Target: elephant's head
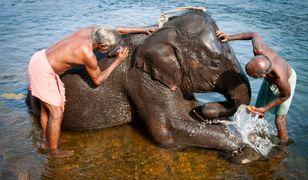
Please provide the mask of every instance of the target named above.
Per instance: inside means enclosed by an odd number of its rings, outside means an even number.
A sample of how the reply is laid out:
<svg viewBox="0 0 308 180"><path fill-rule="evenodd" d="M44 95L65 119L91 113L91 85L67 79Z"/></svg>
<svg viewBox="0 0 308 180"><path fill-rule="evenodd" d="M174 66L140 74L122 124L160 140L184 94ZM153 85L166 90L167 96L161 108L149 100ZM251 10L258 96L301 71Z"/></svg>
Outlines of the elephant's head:
<svg viewBox="0 0 308 180"><path fill-rule="evenodd" d="M223 94L226 98L228 103L234 105L246 104L250 103L250 86L247 78L237 60L231 47L226 43L221 43L216 34L218 28L214 21L210 16L205 13L197 12L193 12L177 17L173 17L160 29L147 38L139 48L138 55L136 62L136 66L143 69L145 72L150 73L153 78L159 81L174 91L179 88L184 93L209 92L217 92Z"/></svg>

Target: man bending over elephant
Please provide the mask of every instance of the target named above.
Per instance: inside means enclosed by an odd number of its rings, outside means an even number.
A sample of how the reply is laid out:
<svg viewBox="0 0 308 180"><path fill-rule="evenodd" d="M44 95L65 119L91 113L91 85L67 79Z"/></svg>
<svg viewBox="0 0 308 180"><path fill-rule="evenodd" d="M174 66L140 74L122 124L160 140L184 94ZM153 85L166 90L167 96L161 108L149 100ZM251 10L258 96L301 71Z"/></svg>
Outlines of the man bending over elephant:
<svg viewBox="0 0 308 180"><path fill-rule="evenodd" d="M224 42L235 40L252 40L253 52L255 56L252 60L248 62L245 68L248 75L254 78L264 78L264 80L259 91L256 103L256 107L253 107L251 110L259 113L263 116L265 112L270 110L274 114L276 114L275 121L276 126L278 131L278 136L282 144L286 145L288 141L288 135L286 127L286 115L292 100L296 84L296 73L285 60L278 55L274 50L265 45L262 39L258 33L254 32L250 32L233 35L228 35L222 32L218 31L217 36Z"/></svg>
<svg viewBox="0 0 308 180"><path fill-rule="evenodd" d="M59 41L50 47L37 52L32 55L28 68L30 85L29 88L31 91L32 95L40 99L41 105L40 123L42 127L44 142L42 146L47 148L52 155L58 157L66 157L72 155L73 151L63 151L58 149L58 142L60 134L61 124L64 110L65 96L64 86L59 77L62 74L73 66L83 64L95 85L99 85L105 81L113 71L117 67L123 62L128 55L128 49L124 48L119 52L114 62L109 67L102 71L99 68L96 57L93 51L98 50L101 52L106 52L118 42L118 34L137 33L145 33L149 34L157 29L155 27L141 28L116 28L116 29L97 27L92 26L80 30Z"/></svg>

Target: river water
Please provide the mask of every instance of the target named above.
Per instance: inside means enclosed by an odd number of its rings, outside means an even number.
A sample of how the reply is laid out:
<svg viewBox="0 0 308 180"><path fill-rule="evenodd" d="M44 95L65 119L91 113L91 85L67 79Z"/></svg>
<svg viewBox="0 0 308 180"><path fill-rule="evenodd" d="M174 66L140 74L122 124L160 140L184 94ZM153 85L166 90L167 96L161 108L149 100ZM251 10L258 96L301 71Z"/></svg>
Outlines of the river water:
<svg viewBox="0 0 308 180"><path fill-rule="evenodd" d="M121 1L112 0L106 1L91 0L77 1L47 1L25 0L11 1L5 0L0 2L0 151L0 175L1 179L97 179L230 179L275 179L279 178L298 179L308 179L308 116L307 107L308 65L307 61L308 39L308 0L237 0L203 1L199 0L182 2L173 0ZM129 124L94 132L61 132L60 148L75 150L74 156L63 159L54 159L43 153L39 152L38 147L41 137L41 130L30 114L24 101L28 86L27 65L33 52L49 46L61 38L82 27L92 25L125 26L140 26L156 24L161 13L182 6L202 6L207 8L209 13L216 21L220 29L230 34L245 31L256 31L260 33L266 43L280 54L295 70L298 76L297 85L292 105L287 116L287 124L289 135L293 142L289 146L277 149L268 160L246 165L232 164L225 160L219 151L200 148L191 148L183 150L166 149L158 146L135 125ZM252 47L249 41L230 42L242 66L244 66L252 56ZM261 80L250 78L252 89L252 104L254 104ZM200 101L216 100L222 98L216 94L197 94ZM268 113L267 118L273 125L273 116Z"/></svg>

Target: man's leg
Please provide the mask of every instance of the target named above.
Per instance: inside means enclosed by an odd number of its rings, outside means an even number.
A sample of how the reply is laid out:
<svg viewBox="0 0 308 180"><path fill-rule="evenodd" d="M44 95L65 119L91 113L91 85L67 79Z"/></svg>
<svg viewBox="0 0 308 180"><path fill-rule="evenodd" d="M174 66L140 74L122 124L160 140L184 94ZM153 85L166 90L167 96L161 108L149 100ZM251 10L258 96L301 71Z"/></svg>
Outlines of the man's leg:
<svg viewBox="0 0 308 180"><path fill-rule="evenodd" d="M63 114L62 108L60 107L54 106L47 103L44 103L44 106L46 106L48 110L48 120L46 128L46 138L47 138L50 151L50 152L53 156L60 157L65 157L73 155L73 151L63 151L58 149L58 144L60 135L61 125Z"/></svg>
<svg viewBox="0 0 308 180"><path fill-rule="evenodd" d="M278 136L280 140L282 146L283 145L287 145L288 141L288 134L286 126L286 115L276 115L275 122L278 132Z"/></svg>
<svg viewBox="0 0 308 180"><path fill-rule="evenodd" d="M47 107L43 105L45 104L42 102L41 103L41 110L40 119L40 123L43 133L43 140L46 141L46 130L48 119L47 113L46 110Z"/></svg>
<svg viewBox="0 0 308 180"><path fill-rule="evenodd" d="M44 106L44 104L41 100L40 102L41 106L40 119L40 124L42 129L43 135L43 141L41 145L40 146L41 149L45 151L46 149L47 151L47 145L46 130L48 119L47 110L48 110L46 106Z"/></svg>

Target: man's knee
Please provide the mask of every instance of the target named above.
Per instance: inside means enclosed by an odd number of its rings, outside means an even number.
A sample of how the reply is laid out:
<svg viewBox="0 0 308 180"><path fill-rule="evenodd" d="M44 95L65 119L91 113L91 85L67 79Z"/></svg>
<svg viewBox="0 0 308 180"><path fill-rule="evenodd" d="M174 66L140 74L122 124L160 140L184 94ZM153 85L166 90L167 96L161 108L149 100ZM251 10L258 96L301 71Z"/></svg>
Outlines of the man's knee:
<svg viewBox="0 0 308 180"><path fill-rule="evenodd" d="M279 123L280 122L281 123L286 121L286 115L279 115L277 114L275 118L275 121Z"/></svg>
<svg viewBox="0 0 308 180"><path fill-rule="evenodd" d="M46 106L47 106L49 113L50 119L58 120L62 120L63 116L63 112L61 107L51 105L47 104Z"/></svg>
<svg viewBox="0 0 308 180"><path fill-rule="evenodd" d="M63 115L62 111L55 111L50 115L54 118L52 119L58 120L62 120L63 116Z"/></svg>
<svg viewBox="0 0 308 180"><path fill-rule="evenodd" d="M54 109L52 114L51 117L52 115L54 119L58 120L62 120L63 116L63 113L60 107L55 109Z"/></svg>

